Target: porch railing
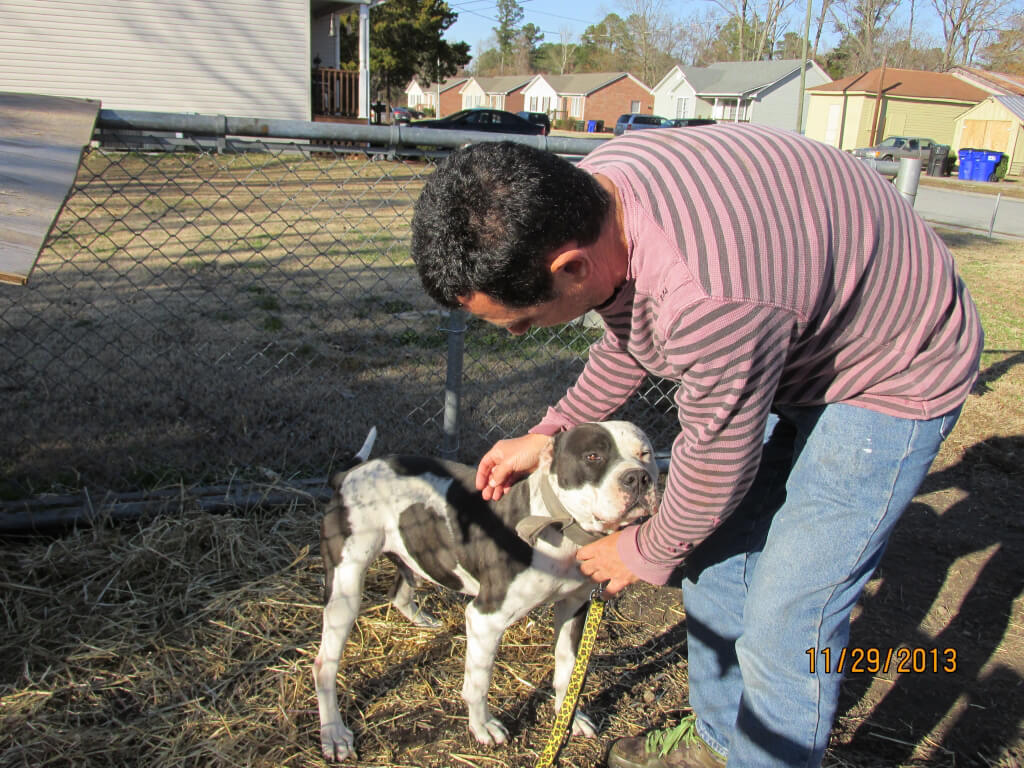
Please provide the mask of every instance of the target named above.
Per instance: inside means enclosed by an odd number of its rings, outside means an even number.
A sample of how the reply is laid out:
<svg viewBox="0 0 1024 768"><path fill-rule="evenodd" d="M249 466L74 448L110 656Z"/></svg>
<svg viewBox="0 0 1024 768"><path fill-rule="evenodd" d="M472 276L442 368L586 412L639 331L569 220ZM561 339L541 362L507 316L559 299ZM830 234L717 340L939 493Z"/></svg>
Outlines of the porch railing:
<svg viewBox="0 0 1024 768"><path fill-rule="evenodd" d="M354 118L359 117L359 72L330 68L317 68L312 71L313 95L313 116L324 116Z"/></svg>

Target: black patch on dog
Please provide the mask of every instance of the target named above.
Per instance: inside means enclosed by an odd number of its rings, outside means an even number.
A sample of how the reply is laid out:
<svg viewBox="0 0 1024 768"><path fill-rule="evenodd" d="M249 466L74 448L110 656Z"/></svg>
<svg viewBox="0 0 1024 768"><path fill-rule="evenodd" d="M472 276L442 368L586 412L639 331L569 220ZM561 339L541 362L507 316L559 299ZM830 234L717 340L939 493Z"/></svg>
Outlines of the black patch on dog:
<svg viewBox="0 0 1024 768"><path fill-rule="evenodd" d="M411 505L402 512L399 519L399 526L403 542L411 557L415 560L431 579L452 590L461 591L464 585L454 570L459 564L456 555L456 548L443 513L419 502Z"/></svg>
<svg viewBox="0 0 1024 768"><path fill-rule="evenodd" d="M352 533L348 510L340 493L338 493L332 499L321 521L320 551L325 572L324 594L323 598L325 606L329 601L331 596L334 569L341 563L342 551L345 541Z"/></svg>
<svg viewBox="0 0 1024 768"><path fill-rule="evenodd" d="M531 564L533 549L515 533L515 524L530 513L528 484L519 482L498 502L486 502L475 487L475 468L460 464L426 457L396 456L387 461L396 474L407 476L431 475L452 480L447 489L445 506L443 511L416 504L403 512L400 528L404 545L417 562L433 579L455 590L462 590L461 580L452 572L455 566L460 566L478 581L479 591L473 602L482 613L489 613L498 609L504 601L511 581Z"/></svg>
<svg viewBox="0 0 1024 768"><path fill-rule="evenodd" d="M616 464L623 459L611 434L602 426L595 424L585 424L577 427L570 431L556 434L553 448L552 471L557 477L559 487L567 489L581 488L585 485L599 485L609 466Z"/></svg>

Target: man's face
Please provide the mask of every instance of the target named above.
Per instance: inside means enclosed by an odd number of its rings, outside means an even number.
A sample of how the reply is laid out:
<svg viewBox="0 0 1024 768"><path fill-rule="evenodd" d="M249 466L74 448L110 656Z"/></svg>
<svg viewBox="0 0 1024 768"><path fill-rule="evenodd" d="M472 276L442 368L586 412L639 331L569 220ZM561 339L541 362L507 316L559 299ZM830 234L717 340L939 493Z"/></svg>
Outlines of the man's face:
<svg viewBox="0 0 1024 768"><path fill-rule="evenodd" d="M486 294L476 292L462 299L462 305L465 310L489 323L505 329L513 335L523 335L532 327L544 327L557 325L571 321L583 315L590 307L580 294L563 295L544 303L524 308L512 308L498 302Z"/></svg>

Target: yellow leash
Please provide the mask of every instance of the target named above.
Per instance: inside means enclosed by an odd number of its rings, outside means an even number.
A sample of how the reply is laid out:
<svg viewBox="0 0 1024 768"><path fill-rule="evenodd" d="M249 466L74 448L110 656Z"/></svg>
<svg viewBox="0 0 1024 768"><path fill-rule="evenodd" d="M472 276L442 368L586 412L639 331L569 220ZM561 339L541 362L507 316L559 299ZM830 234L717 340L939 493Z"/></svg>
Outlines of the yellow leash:
<svg viewBox="0 0 1024 768"><path fill-rule="evenodd" d="M604 611L606 602L601 595L603 590L600 585L592 593L589 607L569 684L562 704L555 717L550 735L535 768L552 768L565 741L578 701L586 675L590 658L596 639L598 627Z"/></svg>

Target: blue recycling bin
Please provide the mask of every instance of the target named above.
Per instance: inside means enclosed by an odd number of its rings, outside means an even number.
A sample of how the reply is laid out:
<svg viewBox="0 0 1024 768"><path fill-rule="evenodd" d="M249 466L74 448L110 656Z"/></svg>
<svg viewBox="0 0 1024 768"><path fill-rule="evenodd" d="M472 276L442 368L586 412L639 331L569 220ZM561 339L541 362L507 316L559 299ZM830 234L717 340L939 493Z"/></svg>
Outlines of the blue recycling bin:
<svg viewBox="0 0 1024 768"><path fill-rule="evenodd" d="M1002 157L1002 153L983 150L975 150L973 158L973 166L970 177L971 180L987 182L993 177L996 167L999 163Z"/></svg>
<svg viewBox="0 0 1024 768"><path fill-rule="evenodd" d="M973 157L976 151L972 149L960 149L958 152L958 178L964 180L970 179L974 168L974 164Z"/></svg>
<svg viewBox="0 0 1024 768"><path fill-rule="evenodd" d="M587 120L586 132L591 133L596 132L597 128L597 120Z"/></svg>

